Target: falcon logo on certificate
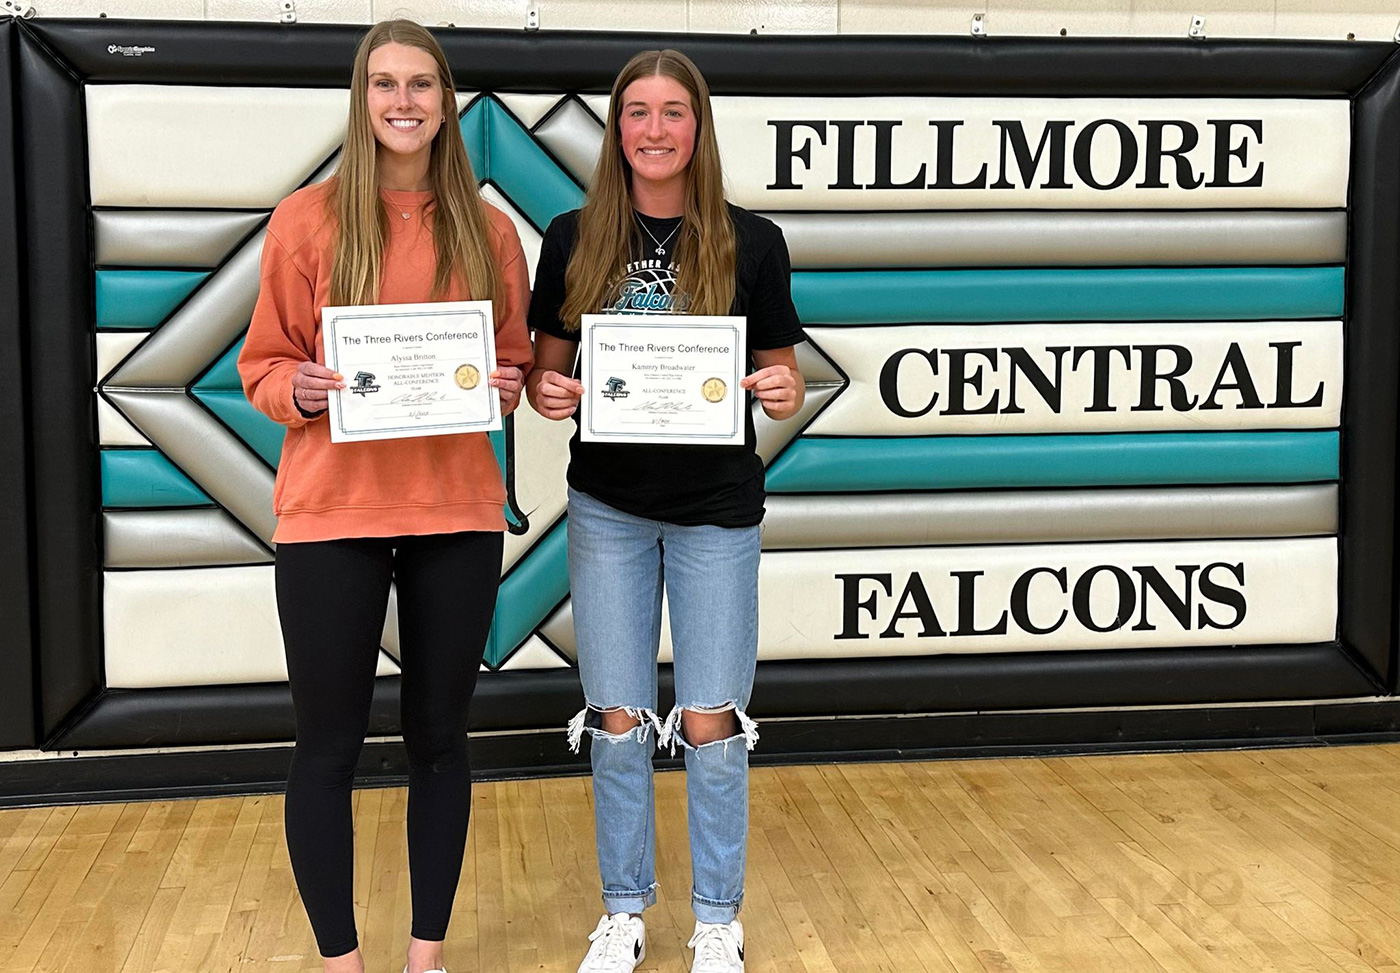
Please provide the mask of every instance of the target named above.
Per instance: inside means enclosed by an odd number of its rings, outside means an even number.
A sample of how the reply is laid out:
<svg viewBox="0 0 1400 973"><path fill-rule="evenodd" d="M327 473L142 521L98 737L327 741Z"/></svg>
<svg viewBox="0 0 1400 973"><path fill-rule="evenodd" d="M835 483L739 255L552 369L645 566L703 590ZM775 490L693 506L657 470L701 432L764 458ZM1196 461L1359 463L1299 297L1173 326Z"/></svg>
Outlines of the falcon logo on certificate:
<svg viewBox="0 0 1400 973"><path fill-rule="evenodd" d="M356 376L352 385L329 395L329 419L333 443L492 431L503 428L498 390L483 379L496 367L492 307L489 301L435 303L322 308L322 324L327 366L340 374Z"/></svg>
<svg viewBox="0 0 1400 973"><path fill-rule="evenodd" d="M582 441L718 445L744 445L746 396L728 394L739 387L746 362L746 317L627 314L582 316L580 376L585 389L580 409Z"/></svg>

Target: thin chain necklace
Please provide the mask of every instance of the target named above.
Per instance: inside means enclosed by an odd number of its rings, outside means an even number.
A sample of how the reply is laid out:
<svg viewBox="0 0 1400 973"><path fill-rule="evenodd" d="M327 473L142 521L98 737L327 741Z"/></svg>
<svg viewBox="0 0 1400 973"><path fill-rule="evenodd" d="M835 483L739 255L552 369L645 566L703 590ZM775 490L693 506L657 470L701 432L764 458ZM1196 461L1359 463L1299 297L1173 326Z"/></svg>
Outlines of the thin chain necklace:
<svg viewBox="0 0 1400 973"><path fill-rule="evenodd" d="M664 241L659 241L642 220L640 215L634 211L634 217L639 225L656 246L655 253L659 256L666 254L666 246L676 234L684 221L683 217L676 225L666 237Z"/></svg>
<svg viewBox="0 0 1400 973"><path fill-rule="evenodd" d="M402 219L409 220L413 213L425 205L431 199L425 199L413 205L405 212L403 207L396 203L394 204L395 208L399 210Z"/></svg>
<svg viewBox="0 0 1400 973"><path fill-rule="evenodd" d="M393 210L398 212L402 219L406 221L410 219L414 213L421 209L428 203L433 202L433 196L430 194L410 205L400 203L389 197L388 191L382 191L382 201Z"/></svg>

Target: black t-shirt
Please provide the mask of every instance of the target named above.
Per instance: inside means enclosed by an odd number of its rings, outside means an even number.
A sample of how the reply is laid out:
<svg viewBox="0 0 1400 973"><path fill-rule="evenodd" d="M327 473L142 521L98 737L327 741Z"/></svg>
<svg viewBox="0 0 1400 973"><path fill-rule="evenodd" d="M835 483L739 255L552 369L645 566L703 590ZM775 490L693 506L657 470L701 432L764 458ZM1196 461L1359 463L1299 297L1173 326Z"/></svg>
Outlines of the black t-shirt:
<svg viewBox="0 0 1400 973"><path fill-rule="evenodd" d="M752 526L762 522L765 493L763 466L754 449L755 437L751 414L746 410L745 446L701 446L581 442L577 428L572 439L568 484L628 514L681 525ZM790 292L790 261L780 228L770 221L730 205L736 236L736 292L730 314L746 316L748 352L787 347L805 340ZM627 276L599 313L685 313L687 297L675 293L674 249L680 218L655 219L637 214L643 226L642 253L628 265ZM577 343L579 335L566 329L558 316L564 300L564 275L576 237L578 210L554 218L544 235L529 314L530 328Z"/></svg>

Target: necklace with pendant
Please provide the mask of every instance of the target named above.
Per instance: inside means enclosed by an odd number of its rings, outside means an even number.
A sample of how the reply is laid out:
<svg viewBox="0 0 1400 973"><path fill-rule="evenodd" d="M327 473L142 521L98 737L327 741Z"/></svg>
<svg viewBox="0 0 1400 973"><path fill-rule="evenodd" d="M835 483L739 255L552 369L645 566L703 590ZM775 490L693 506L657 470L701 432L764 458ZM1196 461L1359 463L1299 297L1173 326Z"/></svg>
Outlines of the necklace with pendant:
<svg viewBox="0 0 1400 973"><path fill-rule="evenodd" d="M639 214L633 213L638 224L656 246L655 252L659 257L666 253L666 246L675 235L684 221L683 218L676 225L666 237L664 241L659 241L642 220Z"/></svg>
<svg viewBox="0 0 1400 973"><path fill-rule="evenodd" d="M399 204L395 203L393 205L399 212L403 220L409 220L414 213L431 200L426 199L415 204L406 211Z"/></svg>

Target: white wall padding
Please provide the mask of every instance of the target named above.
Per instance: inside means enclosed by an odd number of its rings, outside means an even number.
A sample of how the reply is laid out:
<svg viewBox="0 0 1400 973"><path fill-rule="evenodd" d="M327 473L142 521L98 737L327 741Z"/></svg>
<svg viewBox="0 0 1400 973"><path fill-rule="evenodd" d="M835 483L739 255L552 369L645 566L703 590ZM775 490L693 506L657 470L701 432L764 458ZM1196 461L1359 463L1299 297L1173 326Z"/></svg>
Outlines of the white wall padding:
<svg viewBox="0 0 1400 973"><path fill-rule="evenodd" d="M570 663L552 649L537 635L532 635L525 643L514 652L500 667L501 671L533 670L559 668L568 668Z"/></svg>
<svg viewBox="0 0 1400 973"><path fill-rule="evenodd" d="M273 566L189 569L110 571L104 573L104 649L107 685L112 688L142 688L286 681L287 675L275 599ZM398 671L391 660L381 652L378 675L393 675Z"/></svg>
<svg viewBox="0 0 1400 973"><path fill-rule="evenodd" d="M565 96L561 93L548 94L496 92L497 97L527 129L532 128Z"/></svg>
<svg viewBox="0 0 1400 973"><path fill-rule="evenodd" d="M808 336L851 378L849 384L806 430L814 435L910 435L1337 428L1343 395L1343 324L1336 320L1210 323L1125 323L807 328ZM1048 385L1044 395L1033 382Z"/></svg>
<svg viewBox="0 0 1400 973"><path fill-rule="evenodd" d="M1324 642L1337 637L1337 542L1334 537L1279 540L1234 540L765 552L760 571L760 658L789 659L1023 651Z"/></svg>
<svg viewBox="0 0 1400 973"><path fill-rule="evenodd" d="M303 183L341 143L346 123L349 92L336 89L129 85L88 85L85 90L92 204L149 207L271 207Z"/></svg>
<svg viewBox="0 0 1400 973"><path fill-rule="evenodd" d="M95 394L100 446L124 446L143 447L151 445L149 440L144 436L114 407L99 395Z"/></svg>
<svg viewBox="0 0 1400 973"><path fill-rule="evenodd" d="M1053 544L959 547L764 551L760 567L759 660L785 660L1031 651L1323 642L1337 637L1337 540L1332 537L1289 539ZM567 655L577 655L571 603L568 599L540 628L540 633ZM673 660L669 616L664 597L658 661ZM1155 585L1170 589L1178 601L1170 606ZM1081 584L1087 599L1087 614L1074 596ZM970 617L963 615L964 596L974 607ZM1004 616L1005 632L990 635ZM1018 625L1018 611L1034 630Z"/></svg>
<svg viewBox="0 0 1400 973"><path fill-rule="evenodd" d="M499 209L509 217L516 228L528 269L529 281L533 284L542 241L542 236L507 198L492 183L483 183L480 188L480 193L485 201Z"/></svg>
<svg viewBox="0 0 1400 973"><path fill-rule="evenodd" d="M94 335L96 367L96 377L99 382L104 379L137 347L151 335L150 331L123 330L123 331L98 332Z"/></svg>
<svg viewBox="0 0 1400 973"><path fill-rule="evenodd" d="M1350 108L1347 100L1084 98L789 98L728 96L714 99L715 125L733 203L759 210L1019 209L1317 208L1346 206L1350 147Z"/></svg>

